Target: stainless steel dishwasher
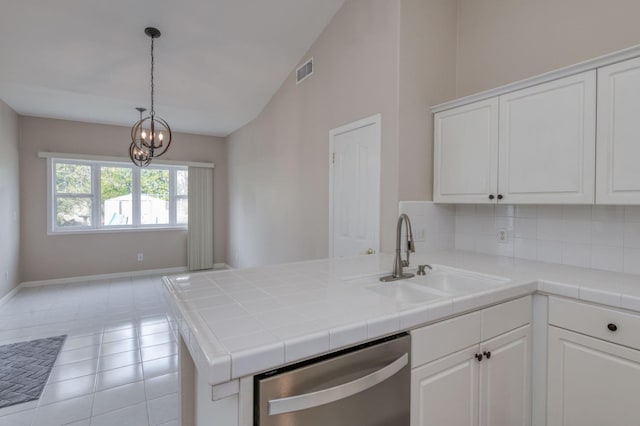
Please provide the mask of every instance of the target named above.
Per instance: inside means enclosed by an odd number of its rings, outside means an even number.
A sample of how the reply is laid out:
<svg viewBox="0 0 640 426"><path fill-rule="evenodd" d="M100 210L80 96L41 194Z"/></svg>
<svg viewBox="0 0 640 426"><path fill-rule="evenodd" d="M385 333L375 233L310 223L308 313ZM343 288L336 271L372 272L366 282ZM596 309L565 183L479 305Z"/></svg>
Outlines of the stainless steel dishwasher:
<svg viewBox="0 0 640 426"><path fill-rule="evenodd" d="M265 373L256 377L254 383L254 426L408 426L410 421L410 336L405 333L307 362Z"/></svg>

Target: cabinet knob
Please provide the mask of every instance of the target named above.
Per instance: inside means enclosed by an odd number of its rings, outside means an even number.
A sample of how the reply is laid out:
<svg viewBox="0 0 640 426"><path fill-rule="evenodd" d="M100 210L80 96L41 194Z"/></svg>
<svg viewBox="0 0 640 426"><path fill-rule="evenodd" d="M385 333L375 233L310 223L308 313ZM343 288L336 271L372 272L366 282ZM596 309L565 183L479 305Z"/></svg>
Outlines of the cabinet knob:
<svg viewBox="0 0 640 426"><path fill-rule="evenodd" d="M478 361L482 361L483 357L483 355L481 354L476 354L475 357Z"/></svg>
<svg viewBox="0 0 640 426"><path fill-rule="evenodd" d="M504 198L502 194L498 194L497 198L499 199L497 200L502 200Z"/></svg>
<svg viewBox="0 0 640 426"><path fill-rule="evenodd" d="M487 197L491 200L492 200L496 197L492 194L491 194Z"/></svg>
<svg viewBox="0 0 640 426"><path fill-rule="evenodd" d="M486 358L489 359L491 358L491 352L489 351L487 351L483 353Z"/></svg>
<svg viewBox="0 0 640 426"><path fill-rule="evenodd" d="M612 332L618 331L617 330L618 328L616 324L612 323L609 323L607 326L608 330Z"/></svg>

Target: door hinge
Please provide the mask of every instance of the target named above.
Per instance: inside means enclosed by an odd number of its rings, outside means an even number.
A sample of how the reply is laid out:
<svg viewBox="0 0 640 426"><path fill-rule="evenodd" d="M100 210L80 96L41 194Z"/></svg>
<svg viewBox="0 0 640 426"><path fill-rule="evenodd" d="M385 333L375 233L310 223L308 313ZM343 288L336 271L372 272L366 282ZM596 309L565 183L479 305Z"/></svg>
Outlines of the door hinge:
<svg viewBox="0 0 640 426"><path fill-rule="evenodd" d="M333 152L331 158L331 163L334 164L335 164L336 154L337 153Z"/></svg>

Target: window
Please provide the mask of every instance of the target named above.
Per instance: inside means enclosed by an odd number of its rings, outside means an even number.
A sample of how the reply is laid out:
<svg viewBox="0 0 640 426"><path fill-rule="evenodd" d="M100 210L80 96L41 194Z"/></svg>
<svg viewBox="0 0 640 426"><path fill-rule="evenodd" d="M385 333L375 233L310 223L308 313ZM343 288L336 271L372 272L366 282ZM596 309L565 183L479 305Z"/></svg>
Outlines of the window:
<svg viewBox="0 0 640 426"><path fill-rule="evenodd" d="M49 231L53 233L63 232L119 230L149 228L186 227L188 220L188 170L186 166L153 165L142 169L124 162L111 162L49 158L50 174Z"/></svg>

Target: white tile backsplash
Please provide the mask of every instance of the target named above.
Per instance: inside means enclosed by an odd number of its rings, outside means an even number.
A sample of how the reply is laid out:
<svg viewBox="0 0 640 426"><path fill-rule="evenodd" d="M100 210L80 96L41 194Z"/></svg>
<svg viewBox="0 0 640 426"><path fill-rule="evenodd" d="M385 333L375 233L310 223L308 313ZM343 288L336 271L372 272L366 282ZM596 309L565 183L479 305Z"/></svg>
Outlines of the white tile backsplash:
<svg viewBox="0 0 640 426"><path fill-rule="evenodd" d="M453 205L437 205L432 202L400 202L399 209L401 213L406 213L410 217L412 225L414 240L417 252L423 252L433 250L448 250L454 247L454 238L456 226L456 207ZM468 223L469 228L474 230L474 223ZM493 220L492 215L488 219Z"/></svg>
<svg viewBox="0 0 640 426"><path fill-rule="evenodd" d="M456 205L455 209L453 245L457 250L474 251L489 254L499 255L620 272L640 274L640 206L578 206L544 205ZM506 242L498 241L498 229L506 229L508 238ZM422 208L438 209L446 206L427 203ZM450 211L450 205L443 211Z"/></svg>
<svg viewBox="0 0 640 426"><path fill-rule="evenodd" d="M640 274L640 206L583 206L527 205L446 205L429 202L400 202L400 213L407 213L411 218L417 252L453 249L468 251L591 268L609 271ZM506 230L507 241L499 241L498 230Z"/></svg>

